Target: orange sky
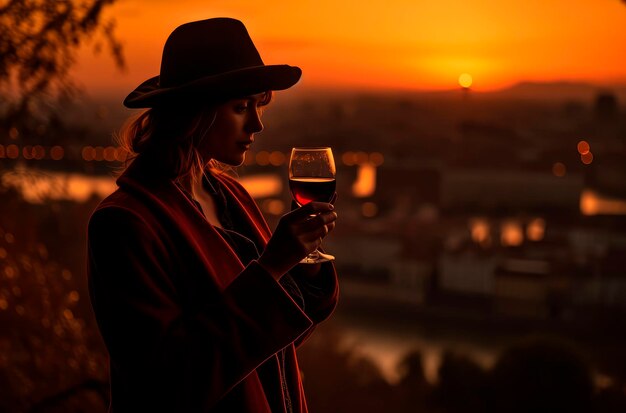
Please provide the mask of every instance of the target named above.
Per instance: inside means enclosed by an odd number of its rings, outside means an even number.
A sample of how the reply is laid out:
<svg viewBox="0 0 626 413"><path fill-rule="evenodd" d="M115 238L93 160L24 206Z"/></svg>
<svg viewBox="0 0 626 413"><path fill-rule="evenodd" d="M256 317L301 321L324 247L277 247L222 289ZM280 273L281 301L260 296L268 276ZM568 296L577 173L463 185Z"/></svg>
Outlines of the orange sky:
<svg viewBox="0 0 626 413"><path fill-rule="evenodd" d="M220 16L238 17L246 24L266 63L287 63L301 66L304 72L301 87L357 87L395 89L450 89L458 86L458 76L463 73L472 74L475 90L492 90L521 81L579 80L599 83L626 82L626 4L618 0L439 0L435 1L401 0L316 0L282 1L272 0L120 0L108 13L117 19L117 32L124 44L128 67L122 74L115 69L111 58L105 55L96 56L89 50L82 51L75 76L90 93L124 94L145 79L158 73L162 46L168 34L177 26L188 21Z"/></svg>

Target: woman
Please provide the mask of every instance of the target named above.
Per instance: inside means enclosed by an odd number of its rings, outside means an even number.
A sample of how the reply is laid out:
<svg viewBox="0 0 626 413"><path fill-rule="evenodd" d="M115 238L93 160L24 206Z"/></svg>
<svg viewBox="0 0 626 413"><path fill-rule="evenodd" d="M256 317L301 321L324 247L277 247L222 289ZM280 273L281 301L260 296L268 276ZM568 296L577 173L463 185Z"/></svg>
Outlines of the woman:
<svg viewBox="0 0 626 413"><path fill-rule="evenodd" d="M294 347L334 310L338 294L336 274L331 263L314 266L297 263L320 244L323 237L334 228L337 216L331 204L314 202L284 215L272 235L263 217L249 194L232 178L211 168L217 164L240 165L256 134L262 130L261 109L272 98L272 91L289 88L299 80L301 69L286 65L264 65L242 22L223 18L188 23L174 30L164 46L160 75L143 83L124 100L127 108L150 108L127 127L121 137L137 155L117 181L119 188L99 205L91 217L88 230L89 282L93 309L110 356L111 412L307 412Z"/></svg>

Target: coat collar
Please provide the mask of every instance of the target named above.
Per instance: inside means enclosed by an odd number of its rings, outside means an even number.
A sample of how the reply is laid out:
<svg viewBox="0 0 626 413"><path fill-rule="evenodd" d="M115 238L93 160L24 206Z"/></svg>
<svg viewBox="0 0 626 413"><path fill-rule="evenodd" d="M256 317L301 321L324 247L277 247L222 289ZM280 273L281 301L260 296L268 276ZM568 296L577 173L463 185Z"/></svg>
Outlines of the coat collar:
<svg viewBox="0 0 626 413"><path fill-rule="evenodd" d="M210 274L214 277L217 284L224 288L243 270L243 265L230 245L197 209L159 165L149 159L138 156L117 180L118 187L126 191L131 192L141 199L151 211L161 219L167 220L163 224L170 228L178 228L191 247L201 259ZM264 248L271 234L264 219L255 202L244 189L230 177L216 175L216 179L220 182L230 207L248 231L258 245Z"/></svg>

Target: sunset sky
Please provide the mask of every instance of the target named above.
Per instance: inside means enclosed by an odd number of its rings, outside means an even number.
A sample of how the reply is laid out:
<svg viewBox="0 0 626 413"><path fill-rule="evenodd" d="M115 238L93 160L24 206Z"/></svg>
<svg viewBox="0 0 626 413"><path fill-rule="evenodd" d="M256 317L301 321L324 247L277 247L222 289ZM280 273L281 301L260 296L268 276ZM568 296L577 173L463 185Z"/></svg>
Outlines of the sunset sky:
<svg viewBox="0 0 626 413"><path fill-rule="evenodd" d="M94 56L90 49L82 50L75 75L89 93L123 95L143 80L158 73L163 44L171 31L184 22L219 16L236 17L245 23L266 64L285 63L301 66L304 72L301 88L355 88L435 90L457 88L459 76L466 72L473 77L473 89L486 91L505 87L521 81L549 81L564 80L603 83L626 83L626 3L619 0L440 0L434 1L398 0L344 1L332 0L301 1L254 0L120 0L106 12L117 20L117 33L123 43L128 68L119 73L108 55Z"/></svg>

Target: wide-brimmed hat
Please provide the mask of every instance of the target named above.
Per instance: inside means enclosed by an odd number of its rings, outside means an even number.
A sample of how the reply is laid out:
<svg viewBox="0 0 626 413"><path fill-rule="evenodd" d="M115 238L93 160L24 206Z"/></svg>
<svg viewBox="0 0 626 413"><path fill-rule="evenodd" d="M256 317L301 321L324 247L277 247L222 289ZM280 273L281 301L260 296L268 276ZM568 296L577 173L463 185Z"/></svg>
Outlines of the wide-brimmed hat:
<svg viewBox="0 0 626 413"><path fill-rule="evenodd" d="M273 90L287 89L297 83L301 75L301 68L288 65L265 65L262 60L243 23L232 18L214 18L184 24L175 29L168 38L163 49L160 74L145 81L126 97L124 105L130 108L147 108L166 104L179 104L183 102L204 101L208 102L231 98L242 97Z"/></svg>

